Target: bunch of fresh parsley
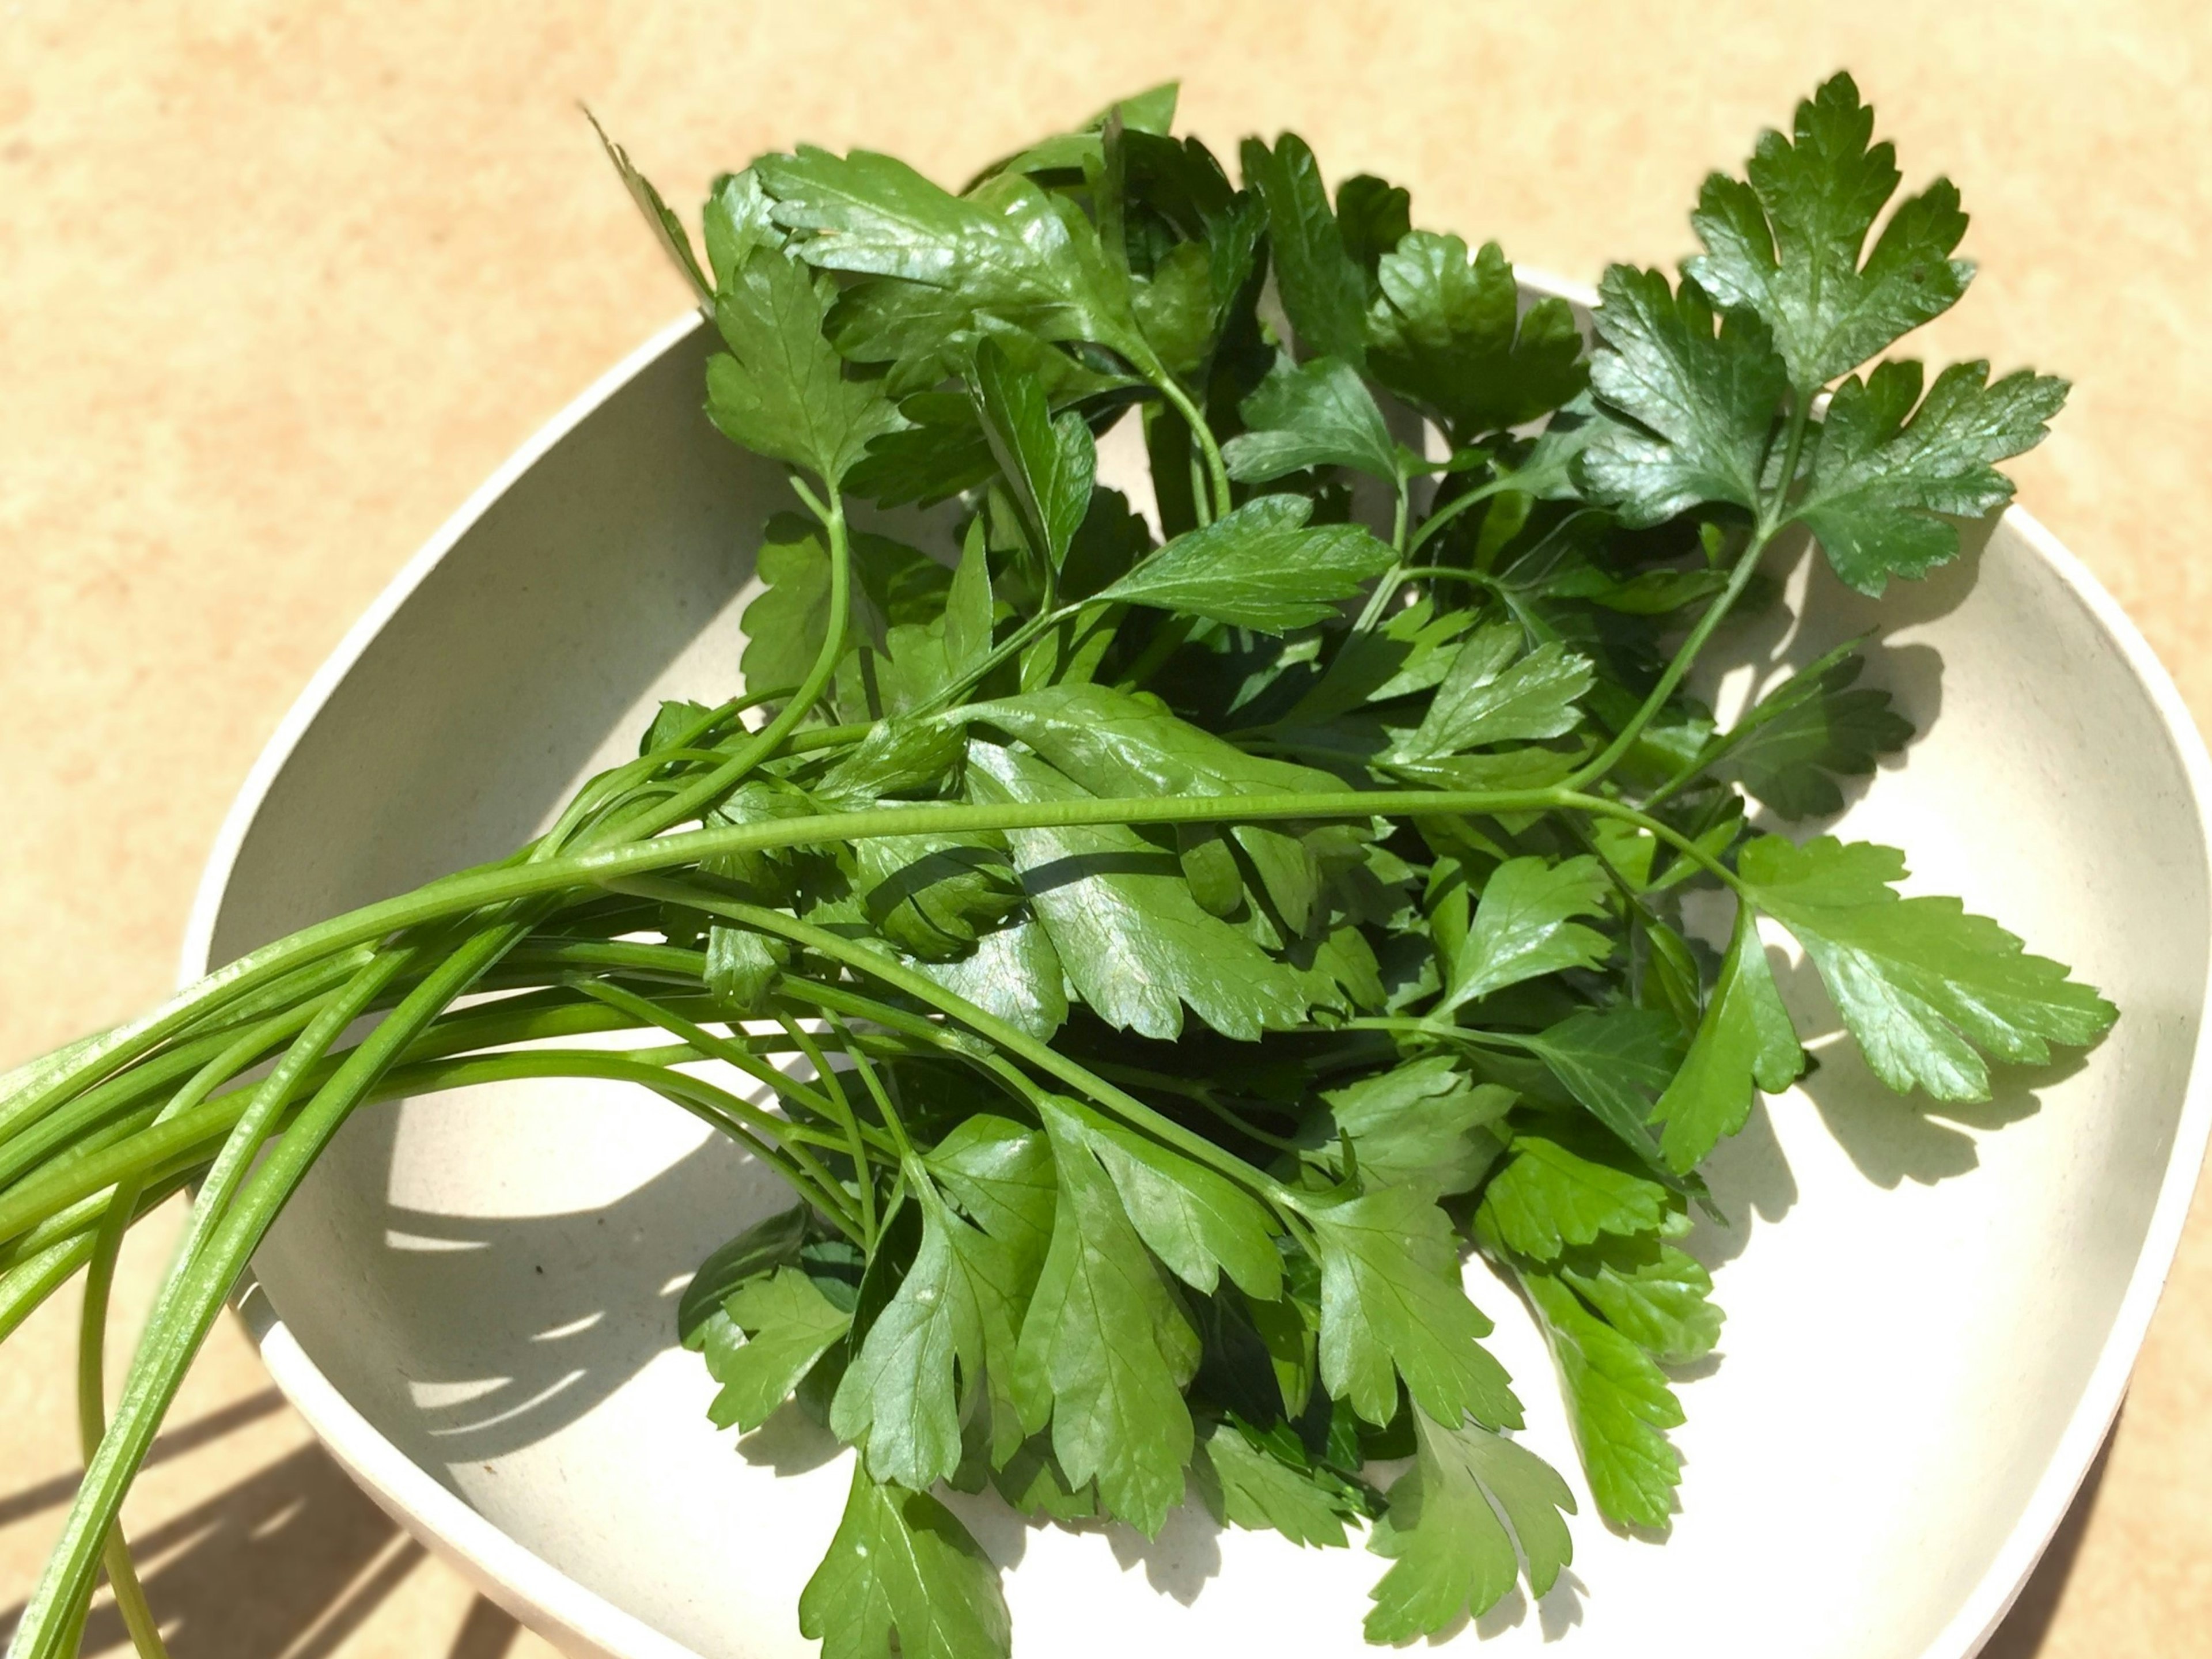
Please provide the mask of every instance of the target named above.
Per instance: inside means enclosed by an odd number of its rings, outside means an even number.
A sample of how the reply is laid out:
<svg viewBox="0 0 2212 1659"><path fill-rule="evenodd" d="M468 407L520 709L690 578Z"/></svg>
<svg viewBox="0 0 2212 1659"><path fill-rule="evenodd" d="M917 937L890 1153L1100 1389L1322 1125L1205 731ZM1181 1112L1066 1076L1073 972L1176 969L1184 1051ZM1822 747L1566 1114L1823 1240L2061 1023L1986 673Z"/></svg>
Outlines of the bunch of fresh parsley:
<svg viewBox="0 0 2212 1659"><path fill-rule="evenodd" d="M1172 87L1001 161L955 194L883 155L775 154L716 182L704 210L704 254L618 149L616 164L720 330L706 410L731 440L787 465L798 507L767 525L738 700L663 707L634 762L591 781L548 835L515 855L256 951L144 1019L65 1049L0 1083L0 1334L88 1263L88 1479L15 1651L29 1659L67 1652L99 1565L149 1632L114 1516L183 1368L270 1219L345 1115L363 1101L522 1076L632 1081L714 1123L787 1179L797 1200L715 1253L682 1300L680 1332L719 1383L713 1420L749 1431L793 1400L857 1451L846 1515L799 1607L828 1659L988 1659L1012 1642L996 1571L933 1489L995 1490L1024 1512L1158 1528L1193 1487L1222 1522L1385 1556L1366 1634L1396 1643L1486 1609L1522 1577L1541 1595L1570 1558L1568 1486L1515 1437L1522 1410L1462 1279L1471 1250L1516 1283L1551 1343L1591 1493L1612 1521L1661 1527L1675 1505L1674 1366L1710 1352L1722 1322L1706 1271L1682 1248L1708 1153L1805 1066L1758 923L1796 937L1881 1079L1945 1102L1985 1097L1988 1068L2094 1042L2114 1018L2097 993L1951 899L1902 896L1899 852L1751 826L1825 815L1911 732L1846 650L1812 664L1721 731L1684 678L1730 616L1778 599L1758 569L1778 538L1809 532L1841 580L1870 594L1956 554L1955 520L2008 499L1995 464L2040 440L2063 382L1875 357L1962 295L1964 216L1948 182L1891 206L1900 177L1850 79L1839 75L1700 197L1685 273L1610 269L1589 342L1560 300L1525 304L1499 248L1412 227L1407 192L1366 175L1328 191L1301 139L1244 142L1239 185L1204 144L1171 137ZM102 1438L99 1333L116 1243L134 1216L189 1181L200 1188L185 1244ZM1140 423L1154 512L1095 482L1097 439L1120 421ZM915 546L854 526L853 501L922 507ZM1734 901L1717 947L1684 927L1685 896ZM712 1060L773 1092L772 1110L697 1074ZM577 1048L579 1034L643 1030L659 1047Z"/></svg>

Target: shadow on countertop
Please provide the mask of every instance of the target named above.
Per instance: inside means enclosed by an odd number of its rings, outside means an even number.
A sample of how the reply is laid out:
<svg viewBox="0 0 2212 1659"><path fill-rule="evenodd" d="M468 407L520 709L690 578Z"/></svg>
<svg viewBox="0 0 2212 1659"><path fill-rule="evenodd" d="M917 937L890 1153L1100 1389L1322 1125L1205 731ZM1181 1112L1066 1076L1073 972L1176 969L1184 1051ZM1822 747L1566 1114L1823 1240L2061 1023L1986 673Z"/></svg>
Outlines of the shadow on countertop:
<svg viewBox="0 0 2212 1659"><path fill-rule="evenodd" d="M164 1524L132 1539L151 1602L175 1659L324 1659L364 1625L427 1555L352 1484L319 1446L310 1444L264 1466ZM2041 1650L2094 1510L2112 1445L2109 1436L2043 1559L1981 1659L2033 1659ZM284 1407L272 1388L161 1436L149 1462L156 1462L211 1443ZM478 1596L441 1659L504 1659L520 1632L512 1616ZM0 1496L0 1526L64 1507L76 1482L61 1477ZM127 1653L128 1639L104 1591L88 1624L83 1655ZM0 1611L0 1646L11 1637L22 1605Z"/></svg>
<svg viewBox="0 0 2212 1659"><path fill-rule="evenodd" d="M131 1542L173 1659L321 1659L347 1642L426 1559L426 1553L362 1492L318 1445L309 1444L262 1467ZM272 1388L170 1431L159 1438L149 1462L156 1462L217 1442L285 1407ZM441 1659L504 1659L520 1631L512 1616L478 1596ZM76 1480L64 1476L0 1496L0 1526L62 1509L72 1496ZM95 1603L81 1650L86 1656L129 1653L131 1643L104 1590ZM20 1601L0 1613L0 1648L10 1638L23 1607Z"/></svg>

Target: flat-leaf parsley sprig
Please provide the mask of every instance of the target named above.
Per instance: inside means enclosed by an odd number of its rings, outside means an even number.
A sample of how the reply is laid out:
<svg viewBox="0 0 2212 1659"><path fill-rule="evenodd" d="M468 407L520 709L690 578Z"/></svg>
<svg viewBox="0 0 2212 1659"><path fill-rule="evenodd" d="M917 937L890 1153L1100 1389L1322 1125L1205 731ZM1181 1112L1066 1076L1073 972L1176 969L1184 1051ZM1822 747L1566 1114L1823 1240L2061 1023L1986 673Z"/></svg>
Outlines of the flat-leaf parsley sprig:
<svg viewBox="0 0 2212 1659"><path fill-rule="evenodd" d="M1991 1068L2094 1042L2115 1015L2096 992L1951 899L1905 894L1901 852L1751 826L1826 815L1912 731L1847 649L1808 665L1723 730L1685 684L1788 531L1809 533L1843 581L1872 595L1957 553L1955 523L2009 498L1996 464L2040 441L2063 383L1882 356L1966 291L1958 193L1945 181L1910 198L1849 76L1837 76L1699 199L1684 271L1609 269L1589 343L1561 301L1524 306L1502 251L1414 227L1407 191L1364 175L1328 189L1303 140L1245 141L1236 181L1155 89L1000 161L955 193L884 155L799 149L715 181L699 250L621 149L609 153L719 332L705 410L731 440L788 468L793 506L764 526L739 697L662 706L633 760L588 781L546 835L510 857L306 929L228 964L152 1012L0 1079L0 1336L82 1270L87 1478L10 1651L26 1659L70 1653L103 1565L143 1653L161 1649L117 1523L123 1497L197 1348L270 1222L347 1115L365 1103L507 1079L567 1076L637 1085L728 1135L787 1182L794 1200L716 1251L681 1298L678 1334L714 1378L713 1422L743 1431L796 1408L854 1449L848 1506L798 1613L830 1659L987 1659L1012 1641L997 1571L936 1492L993 1491L1027 1514L1158 1527L1194 1491L1223 1522L1385 1557L1365 1632L1400 1643L1553 1582L1571 1558L1571 1488L1517 1437L1524 1413L1461 1271L1477 1251L1516 1285L1550 1343L1589 1491L1609 1521L1662 1528L1676 1504L1674 1368L1712 1352L1722 1324L1707 1272L1683 1247L1709 1154L1806 1066L1760 923L1796 938L1878 1078L1942 1102L1986 1097ZM102 1331L115 1252L133 1219L190 1187L186 1237L104 1425ZM1140 428L1155 513L1097 483L1097 440L1123 421ZM852 503L943 507L902 541L855 528ZM1709 945L1682 918L1693 891L1734 902L1726 939Z"/></svg>

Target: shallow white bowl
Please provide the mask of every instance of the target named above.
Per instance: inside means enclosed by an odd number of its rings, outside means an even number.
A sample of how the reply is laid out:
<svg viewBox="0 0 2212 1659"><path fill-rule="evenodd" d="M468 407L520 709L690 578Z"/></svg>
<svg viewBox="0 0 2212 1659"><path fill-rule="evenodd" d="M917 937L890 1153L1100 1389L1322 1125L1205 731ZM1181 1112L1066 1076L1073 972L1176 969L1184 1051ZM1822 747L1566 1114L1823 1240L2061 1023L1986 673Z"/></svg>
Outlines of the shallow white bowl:
<svg viewBox="0 0 2212 1659"><path fill-rule="evenodd" d="M1742 1659L1959 1659L1980 1646L2027 1577L2111 1423L2172 1255L2212 1120L2203 1037L2212 904L2205 828L2212 768L2169 680L2115 605L2046 532L2014 511L1954 567L1869 605L1799 557L1792 586L1815 585L1813 624L1738 632L1723 703L1839 639L1880 628L1870 678L1890 686L1925 734L1849 807L1839 831L1910 848L1917 890L1957 893L2105 988L2124 1012L2112 1036L2076 1066L2008 1077L1991 1106L1938 1120L1883 1092L1844 1044L1719 1155L1713 1186L1735 1224L1698 1237L1729 1316L1722 1358L1685 1385L1683 1511L1664 1544L1609 1533L1583 1499L1572 1571L1539 1607L1510 1597L1454 1650ZM637 1659L799 1656L795 1598L835 1528L847 1470L823 1440L781 1419L740 1445L709 1429L703 1368L673 1346L673 1297L695 1264L781 1195L773 1181L661 1102L604 1085L516 1085L363 1112L342 1133L261 1250L242 1305L277 1383L367 1491L501 1603L570 1652ZM503 851L536 830L579 779L631 748L654 699L731 695L757 529L785 486L710 430L698 410L706 333L689 319L647 342L506 465L398 578L319 674L254 769L210 863L185 958L188 976L295 927ZM980 1540L1005 1565L1019 1654L1057 1658L1258 1650L1285 1659L1349 1659L1379 1561L1360 1551L1311 1552L1180 1514L1160 1537L1029 1527L988 1503L962 1504ZM1577 1468L1540 1341L1510 1293L1474 1283L1530 1409L1529 1441L1564 1471ZM1837 1024L1810 976L1785 971L1784 991L1808 1033Z"/></svg>

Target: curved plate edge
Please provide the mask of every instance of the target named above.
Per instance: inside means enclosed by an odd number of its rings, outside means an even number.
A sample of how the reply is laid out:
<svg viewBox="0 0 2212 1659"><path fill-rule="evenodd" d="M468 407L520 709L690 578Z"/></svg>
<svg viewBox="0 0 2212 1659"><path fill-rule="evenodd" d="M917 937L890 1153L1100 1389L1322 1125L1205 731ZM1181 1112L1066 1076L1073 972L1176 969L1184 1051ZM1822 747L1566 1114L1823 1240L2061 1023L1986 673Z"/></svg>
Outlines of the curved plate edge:
<svg viewBox="0 0 2212 1659"><path fill-rule="evenodd" d="M299 1345L248 1278L234 1299L276 1385L357 1484L504 1608L547 1634L624 1659L696 1659L696 1655L619 1608L513 1540L403 1454L345 1401ZM1923 1659L1972 1659L1991 1638L2017 1599L2065 1516L2114 1420L2175 1256L2212 1133L2212 1000L2208 998L2174 1140L2142 1249L2081 1398L2018 1522L1956 1613L1923 1652ZM702 325L690 311L650 336L524 443L470 497L394 577L310 680L258 757L222 825L198 889L179 960L180 983L203 975L224 892L246 834L276 778L329 696L398 610L474 523L552 447L658 357ZM2053 568L2120 649L2157 711L2186 777L2198 823L2212 826L2212 758L2170 675L2130 619L2080 559L2023 508L2010 507L2003 519ZM1589 310L1597 298L1589 286L1524 265L1517 273L1525 287Z"/></svg>

